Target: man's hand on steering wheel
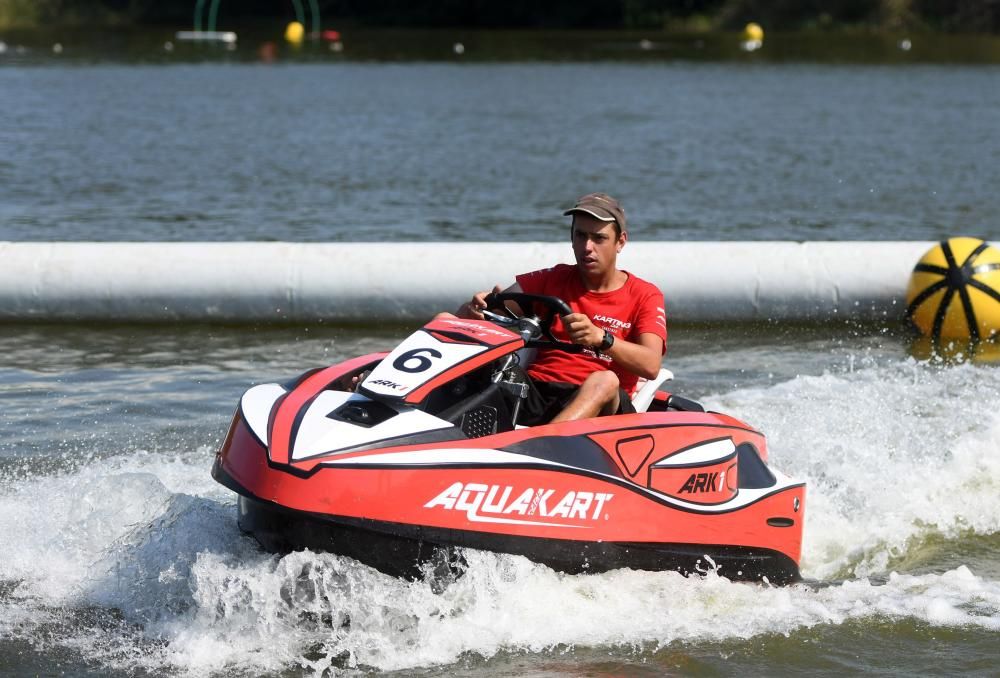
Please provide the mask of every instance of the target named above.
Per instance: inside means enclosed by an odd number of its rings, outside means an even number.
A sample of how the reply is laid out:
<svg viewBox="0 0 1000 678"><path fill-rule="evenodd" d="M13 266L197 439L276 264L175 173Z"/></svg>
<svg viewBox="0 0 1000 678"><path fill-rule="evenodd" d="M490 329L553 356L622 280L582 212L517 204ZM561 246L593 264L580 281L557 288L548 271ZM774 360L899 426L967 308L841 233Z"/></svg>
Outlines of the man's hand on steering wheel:
<svg viewBox="0 0 1000 678"><path fill-rule="evenodd" d="M583 347L574 343L562 341L552 334L553 325L557 318L565 318L573 315L573 311L562 299L549 295L530 294L519 290L489 294L485 299L487 306L485 313L486 319L503 322L503 324L515 323L529 347L552 348L573 353L579 352Z"/></svg>
<svg viewBox="0 0 1000 678"><path fill-rule="evenodd" d="M563 326L566 331L571 342L575 344L590 348L600 345L604 338L604 330L594 325L590 318L584 314L580 313L572 313L561 318Z"/></svg>
<svg viewBox="0 0 1000 678"><path fill-rule="evenodd" d="M495 285L492 292L483 291L475 293L470 301L462 305L455 314L459 317L469 319L483 320L484 318L482 311L486 309L488 305L486 299L490 294L498 294L502 292L500 285Z"/></svg>

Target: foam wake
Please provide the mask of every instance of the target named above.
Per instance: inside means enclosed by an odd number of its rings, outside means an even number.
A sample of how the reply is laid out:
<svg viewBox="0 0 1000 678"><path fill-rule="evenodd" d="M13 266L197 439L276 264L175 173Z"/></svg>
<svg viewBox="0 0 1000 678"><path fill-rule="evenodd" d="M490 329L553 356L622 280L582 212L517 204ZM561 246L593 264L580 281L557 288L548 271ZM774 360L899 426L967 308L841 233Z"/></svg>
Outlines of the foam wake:
<svg viewBox="0 0 1000 678"><path fill-rule="evenodd" d="M767 433L772 463L787 473L808 481L807 514L802 566L804 575L824 579L881 574L925 539L936 537L960 540L963 534L993 534L1000 531L1000 370L967 365L945 368L909 360L900 363L818 376L799 377L772 387L741 390L708 399L709 406L735 413Z"/></svg>
<svg viewBox="0 0 1000 678"><path fill-rule="evenodd" d="M961 626L1000 631L1000 593L992 547L1000 530L1000 406L1000 372L970 366L942 369L910 361L812 377L798 377L774 386L734 391L707 399L708 405L735 413L768 432L773 463L809 483L804 573L820 582L782 588L731 582L710 572L700 577L623 570L596 575L566 576L516 557L469 552L467 573L454 581L402 582L341 557L306 552L280 557L265 554L237 530L232 495L208 477L211 451L205 448L166 455L136 451L95 462L65 465L54 475L5 471L0 491L0 533L8 537L0 564L0 636L71 648L89 659L128 670L176 670L198 676L222 671L265 673L299 667L317 671L364 667L386 670L446 665L463 657L586 646L645 652L677 642L715 642L878 618L915 620L934 626Z"/></svg>

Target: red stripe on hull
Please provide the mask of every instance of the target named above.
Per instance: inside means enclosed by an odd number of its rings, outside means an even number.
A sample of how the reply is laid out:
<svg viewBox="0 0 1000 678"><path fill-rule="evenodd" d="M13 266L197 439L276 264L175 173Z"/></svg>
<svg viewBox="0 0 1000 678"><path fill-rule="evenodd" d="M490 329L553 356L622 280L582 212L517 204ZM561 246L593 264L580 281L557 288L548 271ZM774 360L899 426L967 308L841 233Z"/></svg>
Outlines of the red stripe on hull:
<svg viewBox="0 0 1000 678"><path fill-rule="evenodd" d="M287 464L291 461L295 422L299 414L313 399L334 382L348 374L388 355L384 352L361 356L321 370L309 376L281 399L272 415L273 418L269 425L268 438L270 445L270 458L276 463Z"/></svg>

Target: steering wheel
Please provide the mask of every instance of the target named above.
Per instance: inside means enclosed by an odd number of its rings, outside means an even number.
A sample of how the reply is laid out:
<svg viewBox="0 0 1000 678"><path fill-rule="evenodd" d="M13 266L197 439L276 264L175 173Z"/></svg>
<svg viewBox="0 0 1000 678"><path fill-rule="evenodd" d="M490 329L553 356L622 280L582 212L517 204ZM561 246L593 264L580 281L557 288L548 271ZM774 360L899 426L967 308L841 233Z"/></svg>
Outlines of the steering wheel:
<svg viewBox="0 0 1000 678"><path fill-rule="evenodd" d="M484 316L508 324L517 324L527 347L554 348L568 352L576 353L583 350L583 346L558 340L551 332L556 316L562 317L574 312L562 299L554 296L531 294L520 292L490 293L485 299L487 306ZM543 305L547 311L544 318L532 312L535 304ZM505 305L507 301L514 302L521 309L522 315L518 315ZM495 314L499 310L503 315Z"/></svg>

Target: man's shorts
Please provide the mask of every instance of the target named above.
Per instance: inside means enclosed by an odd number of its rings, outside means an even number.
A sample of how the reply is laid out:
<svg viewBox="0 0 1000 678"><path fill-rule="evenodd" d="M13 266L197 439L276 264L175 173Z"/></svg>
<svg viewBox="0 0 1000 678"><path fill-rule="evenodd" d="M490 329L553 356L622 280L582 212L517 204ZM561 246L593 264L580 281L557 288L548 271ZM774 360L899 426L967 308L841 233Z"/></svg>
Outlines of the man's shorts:
<svg viewBox="0 0 1000 678"><path fill-rule="evenodd" d="M529 387L527 397L522 401L517 420L518 425L533 426L548 423L553 418L558 415L573 398L579 389L579 385L557 382L537 381L525 375ZM619 388L619 407L616 414L636 413L630 397L624 389Z"/></svg>

